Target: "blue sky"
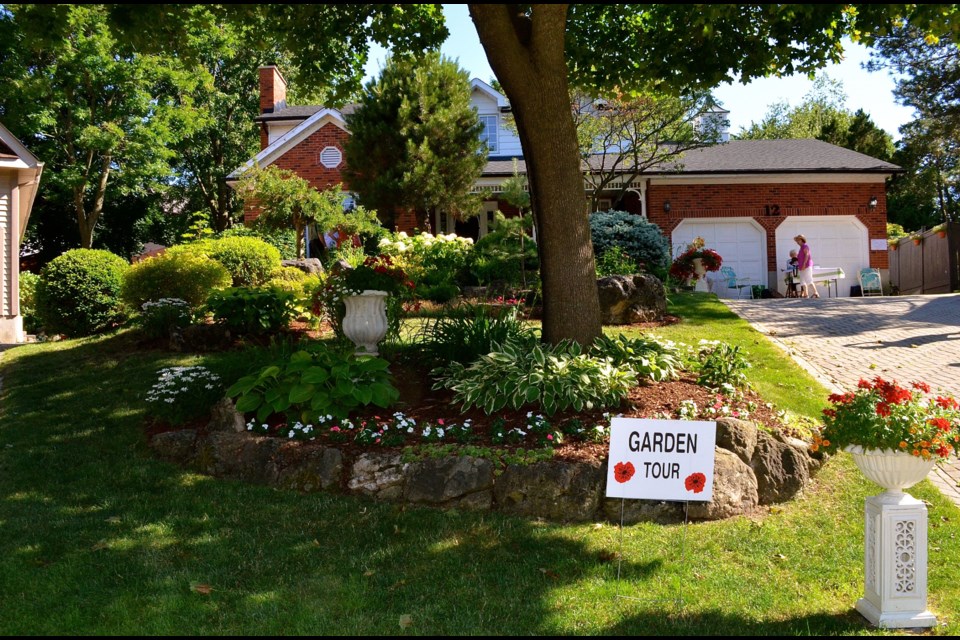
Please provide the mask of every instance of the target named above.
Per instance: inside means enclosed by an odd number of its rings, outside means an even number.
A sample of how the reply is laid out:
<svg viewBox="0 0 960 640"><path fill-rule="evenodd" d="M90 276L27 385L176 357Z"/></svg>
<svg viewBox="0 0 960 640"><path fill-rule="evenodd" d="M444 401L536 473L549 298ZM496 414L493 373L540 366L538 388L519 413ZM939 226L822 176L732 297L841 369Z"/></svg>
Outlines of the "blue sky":
<svg viewBox="0 0 960 640"><path fill-rule="evenodd" d="M833 79L842 81L847 95L847 107L852 110L862 109L870 114L875 123L899 140L898 128L912 119L912 110L897 104L893 96L894 81L887 72L870 73L861 67L870 55L864 46L848 43L846 59L841 64L828 66L823 72ZM814 84L804 76L793 76L786 78L767 78L754 81L747 85L738 84L723 85L715 91L715 95L730 112L731 132L735 133L763 118L770 104L781 101L797 105ZM450 36L441 49L446 56L453 58L474 77L489 81L493 76L465 4L443 4L444 11ZM374 46L366 71L368 77L376 74L386 55L384 49Z"/></svg>

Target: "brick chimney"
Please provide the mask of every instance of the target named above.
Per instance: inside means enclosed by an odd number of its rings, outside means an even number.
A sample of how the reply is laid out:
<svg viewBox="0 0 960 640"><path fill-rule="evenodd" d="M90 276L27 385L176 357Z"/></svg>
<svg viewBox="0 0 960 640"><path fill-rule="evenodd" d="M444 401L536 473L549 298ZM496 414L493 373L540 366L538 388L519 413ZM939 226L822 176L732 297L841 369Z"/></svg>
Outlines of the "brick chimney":
<svg viewBox="0 0 960 640"><path fill-rule="evenodd" d="M286 94L287 84L278 67L274 65L259 67L260 110L261 114L276 112L286 107Z"/></svg>

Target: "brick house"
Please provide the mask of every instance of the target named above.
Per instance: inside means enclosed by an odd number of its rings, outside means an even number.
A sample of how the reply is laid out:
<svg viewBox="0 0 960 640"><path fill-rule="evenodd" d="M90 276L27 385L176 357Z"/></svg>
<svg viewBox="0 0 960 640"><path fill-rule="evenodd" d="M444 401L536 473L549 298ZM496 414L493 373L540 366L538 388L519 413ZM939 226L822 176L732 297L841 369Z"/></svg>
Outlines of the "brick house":
<svg viewBox="0 0 960 640"><path fill-rule="evenodd" d="M699 235L742 277L784 292L781 269L798 233L806 235L817 266L842 268L847 276L838 292L846 295L860 268L873 267L887 273L885 180L901 169L895 165L817 140L730 141L684 154L681 167L649 170L632 180L623 196L601 199L601 206L635 213L660 226L677 251ZM234 179L254 163L292 169L320 190L341 182L343 142L349 134L345 119L354 106L338 110L318 106L286 107L286 84L276 66L260 68L261 116L261 153L229 177ZM501 183L513 173L516 158L521 174L525 169L518 137L503 124L509 108L506 98L478 79L472 80L472 101L484 126L483 136L490 150L488 162L473 191L484 195L481 215L463 222L441 213L432 222L433 231L481 237L489 231L493 212L517 213L498 197ZM398 229L410 232L414 224L412 216L398 219ZM256 218L256 211L247 211L247 220Z"/></svg>

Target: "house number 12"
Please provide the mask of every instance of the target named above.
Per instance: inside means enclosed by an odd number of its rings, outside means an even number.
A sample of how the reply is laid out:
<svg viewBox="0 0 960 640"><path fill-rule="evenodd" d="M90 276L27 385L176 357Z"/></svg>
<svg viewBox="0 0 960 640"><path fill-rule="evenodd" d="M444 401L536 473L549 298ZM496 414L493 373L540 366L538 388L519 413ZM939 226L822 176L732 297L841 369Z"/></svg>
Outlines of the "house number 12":
<svg viewBox="0 0 960 640"><path fill-rule="evenodd" d="M764 210L765 208L765 216L777 216L781 215L780 205L773 204L775 205L765 205Z"/></svg>

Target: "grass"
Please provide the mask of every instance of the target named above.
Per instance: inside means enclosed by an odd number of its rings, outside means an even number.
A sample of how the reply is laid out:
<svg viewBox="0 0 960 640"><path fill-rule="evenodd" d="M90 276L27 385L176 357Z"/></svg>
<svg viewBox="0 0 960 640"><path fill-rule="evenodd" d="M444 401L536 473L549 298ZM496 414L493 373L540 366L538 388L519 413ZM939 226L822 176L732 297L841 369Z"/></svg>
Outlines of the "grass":
<svg viewBox="0 0 960 640"><path fill-rule="evenodd" d="M863 498L875 492L844 455L830 461L804 496L759 517L679 526L635 525L623 531L623 579L616 581L619 528L610 524L553 525L491 513L447 512L327 494L301 494L201 476L152 458L141 429L148 408L143 398L160 366L200 363L199 358L160 352L133 353L131 333L93 339L21 346L3 354L0 447L0 633L11 635L311 634L318 635L732 635L876 635L851 608L862 590ZM946 624L938 633L959 633L960 589L951 561L960 551L960 512L925 481L912 492L930 506L930 606ZM668 334L760 342L750 350L757 363L770 361L770 379L789 384L804 377L715 302L693 297L675 303L688 318ZM227 378L244 373L271 355L264 349L207 356L201 361ZM822 390L794 392L815 407ZM616 599L617 591L643 601ZM673 602L682 586L683 607Z"/></svg>

